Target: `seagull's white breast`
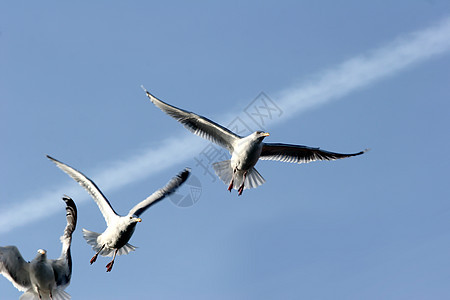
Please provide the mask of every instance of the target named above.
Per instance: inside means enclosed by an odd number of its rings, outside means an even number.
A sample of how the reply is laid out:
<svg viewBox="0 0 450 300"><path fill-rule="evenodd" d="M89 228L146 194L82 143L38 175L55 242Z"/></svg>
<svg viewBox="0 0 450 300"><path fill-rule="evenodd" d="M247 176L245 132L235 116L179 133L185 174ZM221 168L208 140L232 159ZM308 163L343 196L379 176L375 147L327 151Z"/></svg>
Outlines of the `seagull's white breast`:
<svg viewBox="0 0 450 300"><path fill-rule="evenodd" d="M133 234L135 230L136 222L131 223L128 221L130 217L126 216L122 217L115 222L109 225L107 229L98 237L99 244L105 244L109 248L118 249L124 246L129 241Z"/></svg>
<svg viewBox="0 0 450 300"><path fill-rule="evenodd" d="M246 137L239 140L236 144L233 151L231 159L231 165L232 169L236 169L244 171L251 169L257 162L260 156L262 149L262 142L256 141L252 135Z"/></svg>

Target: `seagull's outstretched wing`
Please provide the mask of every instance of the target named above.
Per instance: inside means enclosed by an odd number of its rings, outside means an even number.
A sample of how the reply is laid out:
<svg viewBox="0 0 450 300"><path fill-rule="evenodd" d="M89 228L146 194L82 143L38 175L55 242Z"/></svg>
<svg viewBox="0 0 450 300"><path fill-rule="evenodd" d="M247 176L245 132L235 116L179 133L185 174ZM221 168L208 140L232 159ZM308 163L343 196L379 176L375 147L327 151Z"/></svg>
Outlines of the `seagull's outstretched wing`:
<svg viewBox="0 0 450 300"><path fill-rule="evenodd" d="M366 152L367 150L362 151L357 153L346 154L338 153L322 150L319 148L315 148L306 146L298 145L283 144L279 143L264 143L262 149L260 157L261 160L270 160L286 162L293 163L307 163L312 161L323 160L333 160L340 159L348 157L360 155Z"/></svg>
<svg viewBox="0 0 450 300"><path fill-rule="evenodd" d="M190 169L186 168L185 170L181 172L170 180L164 187L158 190L144 200L142 201L130 210L129 214L139 216L149 208L149 207L163 199L167 196L174 192L180 186L186 181L190 173Z"/></svg>
<svg viewBox="0 0 450 300"><path fill-rule="evenodd" d="M13 246L7 246L5 247L0 247L0 273L8 279L19 290L24 292L30 288L31 284L29 272L29 263L24 260L17 247Z"/></svg>
<svg viewBox="0 0 450 300"><path fill-rule="evenodd" d="M60 237L62 244L62 250L60 258L56 260L51 260L50 262L53 268L56 283L58 287L65 288L70 282L72 271L72 261L70 249L72 237L72 235L76 227L77 219L77 209L75 204L73 200L69 197L65 195L63 198L66 204L66 214L67 224L65 228L63 236Z"/></svg>
<svg viewBox="0 0 450 300"><path fill-rule="evenodd" d="M57 166L71 177L76 181L90 194L97 204L107 223L109 225L112 219L119 218L117 214L113 209L109 202L96 185L95 183L83 174L75 169L47 155L47 158L54 162Z"/></svg>
<svg viewBox="0 0 450 300"><path fill-rule="evenodd" d="M184 125L188 130L201 137L209 140L227 149L231 154L233 151L233 146L235 141L241 138L241 137L224 127L204 117L191 112L186 111L166 103L158 99L142 87L153 104L154 104L164 112Z"/></svg>

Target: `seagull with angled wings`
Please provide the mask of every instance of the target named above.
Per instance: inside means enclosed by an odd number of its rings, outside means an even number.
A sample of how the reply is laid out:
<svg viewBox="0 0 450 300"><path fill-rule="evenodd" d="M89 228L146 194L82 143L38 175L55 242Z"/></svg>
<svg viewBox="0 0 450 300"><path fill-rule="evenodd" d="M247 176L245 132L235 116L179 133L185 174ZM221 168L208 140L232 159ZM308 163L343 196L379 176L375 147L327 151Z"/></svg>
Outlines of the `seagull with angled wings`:
<svg viewBox="0 0 450 300"><path fill-rule="evenodd" d="M137 223L143 221L139 216L150 207L163 199L172 193L182 184L186 181L190 173L190 169L187 168L169 181L166 186L156 191L151 195L133 207L126 216L120 216L116 213L107 199L93 181L80 172L73 168L47 155L47 157L57 165L60 169L66 173L81 185L91 196L97 204L107 223L107 228L102 234L83 229L83 235L89 245L90 244L96 253L89 262L94 263L99 255L106 256L113 256L112 260L106 265L107 272L111 272L115 259L116 255L124 255L135 250L136 247L128 243L134 232Z"/></svg>
<svg viewBox="0 0 450 300"><path fill-rule="evenodd" d="M258 160L270 160L294 163L306 163L318 160L334 160L364 154L367 150L354 153L346 154L327 151L317 148L299 145L284 144L278 143L264 143L263 140L270 134L262 131L257 131L245 137L239 136L228 129L204 117L168 104L155 97L142 86L148 97L152 103L164 112L182 124L190 131L199 136L209 140L228 150L232 159L214 163L213 166L215 172L224 183L229 185L227 189L231 192L233 188L238 190L238 195L241 195L244 189L255 188L265 182L264 179L254 167Z"/></svg>

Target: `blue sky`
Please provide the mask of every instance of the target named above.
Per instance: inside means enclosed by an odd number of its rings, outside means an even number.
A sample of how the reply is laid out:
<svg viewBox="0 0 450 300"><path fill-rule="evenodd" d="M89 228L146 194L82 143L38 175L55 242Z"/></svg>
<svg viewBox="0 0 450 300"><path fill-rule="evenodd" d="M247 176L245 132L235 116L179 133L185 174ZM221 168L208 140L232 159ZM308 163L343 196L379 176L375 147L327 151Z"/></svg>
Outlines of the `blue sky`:
<svg viewBox="0 0 450 300"><path fill-rule="evenodd" d="M450 41L450 5L444 0L363 3L351 0L338 5L334 1L304 2L194 2L150 3L142 0L131 3L99 1L87 4L13 2L0 4L1 134L0 245L17 245L25 259L31 260L39 248L47 249L50 257L60 256L59 238L65 225L63 192L72 197L78 205L79 219L73 242L73 279L67 290L74 299L118 299L137 297L172 299L448 299L450 271L449 196L447 175L450 165L448 156ZM152 105L141 91L141 84L164 101L227 124L239 117L253 129L256 125L246 114L263 91L281 111L263 126L271 135L266 141L302 144L340 152L354 152L367 148L373 149L363 156L337 161L294 165L262 160L256 166L267 182L256 190L246 190L241 197L226 191L226 185L211 177L195 162L209 144L193 135ZM201 197L195 205L182 209L167 199L145 213L130 243L139 247L135 252L118 258L112 272L107 274L104 267L110 258L99 258L92 267L88 263L94 253L81 236L81 228L102 232L106 225L99 211L86 192L45 158L46 153L84 172L100 186L117 212L123 214L188 165L201 186ZM14 299L21 295L4 277L0 281L0 298ZM187 195L188 186L180 191Z"/></svg>

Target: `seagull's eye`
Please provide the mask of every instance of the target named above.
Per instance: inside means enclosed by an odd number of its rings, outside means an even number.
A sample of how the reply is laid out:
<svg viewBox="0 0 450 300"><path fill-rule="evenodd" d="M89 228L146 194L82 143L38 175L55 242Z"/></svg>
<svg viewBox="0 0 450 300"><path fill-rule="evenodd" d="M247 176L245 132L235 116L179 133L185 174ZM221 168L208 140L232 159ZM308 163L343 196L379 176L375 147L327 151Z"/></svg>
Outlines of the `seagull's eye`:
<svg viewBox="0 0 450 300"><path fill-rule="evenodd" d="M134 217L130 216L129 219L132 219Z"/></svg>

